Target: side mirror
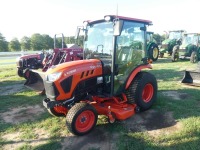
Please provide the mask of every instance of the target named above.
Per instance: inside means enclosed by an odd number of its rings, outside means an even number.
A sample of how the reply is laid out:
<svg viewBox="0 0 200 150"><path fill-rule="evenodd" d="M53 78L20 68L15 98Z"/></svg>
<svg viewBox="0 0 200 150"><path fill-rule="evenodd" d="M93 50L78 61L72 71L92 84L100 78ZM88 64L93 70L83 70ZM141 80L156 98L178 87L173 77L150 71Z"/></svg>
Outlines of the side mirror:
<svg viewBox="0 0 200 150"><path fill-rule="evenodd" d="M115 21L114 19L114 36L120 36L121 34L122 29L123 25L123 20L116 19Z"/></svg>
<svg viewBox="0 0 200 150"><path fill-rule="evenodd" d="M77 27L77 29L75 35L75 39L78 39L80 31L80 27Z"/></svg>
<svg viewBox="0 0 200 150"><path fill-rule="evenodd" d="M142 27L140 27L140 30L145 31L147 30L146 26Z"/></svg>

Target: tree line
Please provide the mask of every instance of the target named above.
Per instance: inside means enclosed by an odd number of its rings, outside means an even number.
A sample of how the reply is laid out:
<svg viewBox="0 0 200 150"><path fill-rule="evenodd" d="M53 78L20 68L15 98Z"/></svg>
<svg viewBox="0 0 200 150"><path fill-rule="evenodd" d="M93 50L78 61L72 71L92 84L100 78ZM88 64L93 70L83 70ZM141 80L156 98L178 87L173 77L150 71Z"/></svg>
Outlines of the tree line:
<svg viewBox="0 0 200 150"><path fill-rule="evenodd" d="M20 39L20 40L16 38L13 38L10 42L6 41L5 37L0 33L0 52L18 51L25 50L23 51L34 50L32 51L38 50L42 50L53 49L54 47L54 38L53 38L46 34L42 34L36 33L34 34L30 37L25 36ZM83 37L78 38L80 39L75 40L73 35L69 37L64 37L64 44L72 44L76 43L82 47L83 45ZM63 38L60 37L56 38L56 47L62 48L62 39Z"/></svg>
<svg viewBox="0 0 200 150"><path fill-rule="evenodd" d="M25 36L23 37L19 40L17 38L13 38L10 42L6 41L5 37L0 33L0 52L18 51L25 50L23 51L34 50L32 51L38 50L42 50L53 49L54 47L54 39L48 35L46 34L42 34L36 33L34 34L30 37ZM73 35L69 37L64 37L64 44L73 44L75 43L81 46L82 48L83 44L83 39L82 35L79 39L75 40ZM154 34L153 36L157 43L160 44L164 40L164 36L162 34L162 36L158 34ZM62 43L62 39L63 38L59 37L57 38L56 39L56 47L61 47Z"/></svg>

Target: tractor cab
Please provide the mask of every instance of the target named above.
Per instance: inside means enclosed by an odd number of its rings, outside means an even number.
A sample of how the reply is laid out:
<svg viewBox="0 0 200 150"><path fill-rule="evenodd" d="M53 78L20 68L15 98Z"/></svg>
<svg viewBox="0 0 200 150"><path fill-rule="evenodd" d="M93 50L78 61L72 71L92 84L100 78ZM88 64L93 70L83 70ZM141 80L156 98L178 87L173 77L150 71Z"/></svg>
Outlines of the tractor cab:
<svg viewBox="0 0 200 150"><path fill-rule="evenodd" d="M114 16L105 16L105 19L93 21L88 21L84 22L85 26L85 31L84 54L84 59L100 59L103 67L103 74L104 90L107 94L114 95L120 94L125 88L127 80L134 68L142 64L147 63L146 53L145 52L146 44L145 38L146 40L146 25L150 25L152 21L134 19L130 18L122 17L118 16L117 18Z"/></svg>
<svg viewBox="0 0 200 150"><path fill-rule="evenodd" d="M173 52L177 54L174 55L177 56L177 61L180 57L180 59L190 59L191 62L194 63L198 61L199 60L200 48L199 50L200 38L200 34L198 33L186 33L188 34L184 34L184 35L182 43L177 51Z"/></svg>
<svg viewBox="0 0 200 150"><path fill-rule="evenodd" d="M155 39L153 37L154 32L147 31L147 43L153 41L155 42Z"/></svg>

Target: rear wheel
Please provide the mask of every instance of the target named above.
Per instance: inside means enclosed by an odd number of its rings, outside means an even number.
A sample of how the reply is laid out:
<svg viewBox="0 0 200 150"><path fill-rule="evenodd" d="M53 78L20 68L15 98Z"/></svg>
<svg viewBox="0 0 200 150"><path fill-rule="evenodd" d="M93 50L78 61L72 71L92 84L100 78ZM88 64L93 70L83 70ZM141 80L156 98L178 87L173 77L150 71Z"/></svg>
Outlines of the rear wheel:
<svg viewBox="0 0 200 150"><path fill-rule="evenodd" d="M197 53L198 52L194 51L191 53L190 62L192 63L196 63L198 60Z"/></svg>
<svg viewBox="0 0 200 150"><path fill-rule="evenodd" d="M76 103L68 112L66 118L66 124L70 132L71 132L76 135L84 135L88 133L95 127L97 120L97 113L95 109L92 105L85 103Z"/></svg>
<svg viewBox="0 0 200 150"><path fill-rule="evenodd" d="M150 48L148 52L149 52L149 55L150 59L153 59L151 60L156 61L158 58L159 54L159 50L157 44L153 43L154 44L151 44Z"/></svg>
<svg viewBox="0 0 200 150"><path fill-rule="evenodd" d="M128 102L132 104L135 103L139 106L142 111L149 109L152 106L155 101L157 97L157 83L156 79L152 74L145 72L139 72L136 76L134 80L132 82L126 94L127 94Z"/></svg>

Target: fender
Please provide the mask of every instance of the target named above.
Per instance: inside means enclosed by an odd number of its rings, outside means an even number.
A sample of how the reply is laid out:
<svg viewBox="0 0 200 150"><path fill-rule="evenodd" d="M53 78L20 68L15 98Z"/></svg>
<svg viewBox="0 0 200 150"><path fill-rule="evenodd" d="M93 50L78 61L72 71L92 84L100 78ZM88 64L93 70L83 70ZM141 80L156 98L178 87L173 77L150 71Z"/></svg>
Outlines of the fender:
<svg viewBox="0 0 200 150"><path fill-rule="evenodd" d="M143 64L145 65L141 65L135 68L132 72L127 80L126 84L125 89L129 89L128 88L130 85L133 79L134 79L138 72L139 72L143 69L147 68L152 69L152 65L150 64Z"/></svg>
<svg viewBox="0 0 200 150"><path fill-rule="evenodd" d="M147 45L147 51L149 51L149 47L150 48L152 44L157 44L154 42L150 41Z"/></svg>

